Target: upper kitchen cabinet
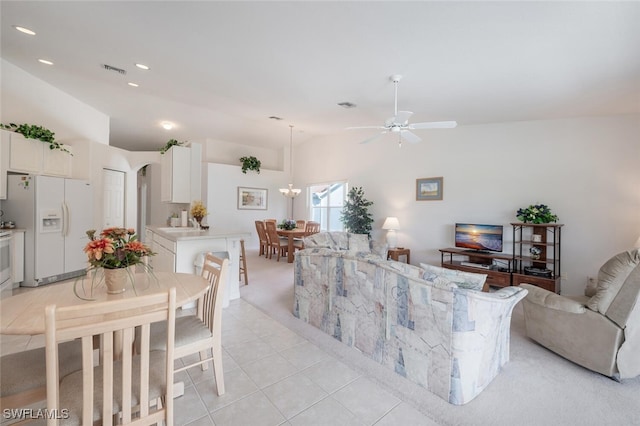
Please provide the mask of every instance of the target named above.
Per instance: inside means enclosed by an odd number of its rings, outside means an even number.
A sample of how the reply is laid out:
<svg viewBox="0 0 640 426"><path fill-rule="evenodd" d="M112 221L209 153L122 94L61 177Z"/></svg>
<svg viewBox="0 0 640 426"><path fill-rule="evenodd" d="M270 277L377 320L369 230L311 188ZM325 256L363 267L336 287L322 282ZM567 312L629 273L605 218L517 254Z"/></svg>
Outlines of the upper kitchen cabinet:
<svg viewBox="0 0 640 426"><path fill-rule="evenodd" d="M8 163L6 166L8 171L36 174L57 176L70 177L72 165L71 161L72 157L70 153L65 152L58 150L51 150L48 143L32 139L28 139L18 133L6 131L2 131L2 154L8 156ZM69 150L68 146L63 147Z"/></svg>
<svg viewBox="0 0 640 426"><path fill-rule="evenodd" d="M175 203L191 203L191 200L200 199L200 190L201 148L199 144L193 144L189 147L181 146L174 146L164 153L161 157L161 201Z"/></svg>

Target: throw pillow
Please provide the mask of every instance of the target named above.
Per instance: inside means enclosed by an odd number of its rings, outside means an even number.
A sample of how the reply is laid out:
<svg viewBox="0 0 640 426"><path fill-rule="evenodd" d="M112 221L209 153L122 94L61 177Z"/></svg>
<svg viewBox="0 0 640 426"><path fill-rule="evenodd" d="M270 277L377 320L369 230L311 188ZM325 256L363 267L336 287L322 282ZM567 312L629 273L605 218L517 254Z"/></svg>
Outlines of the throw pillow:
<svg viewBox="0 0 640 426"><path fill-rule="evenodd" d="M425 271L425 276L428 272L430 278L433 275L444 277L455 284L460 288L462 288L481 291L487 278L487 274L480 274L461 271L444 268L422 263L419 264Z"/></svg>
<svg viewBox="0 0 640 426"><path fill-rule="evenodd" d="M388 258L388 247L386 243L387 242L381 243L376 241L372 239L371 239L369 243L371 253L385 260Z"/></svg>
<svg viewBox="0 0 640 426"><path fill-rule="evenodd" d="M598 275L598 281L595 295L588 301L587 306L590 309L605 314L613 300L632 271L640 262L640 251L635 250L620 253L608 260L600 269Z"/></svg>

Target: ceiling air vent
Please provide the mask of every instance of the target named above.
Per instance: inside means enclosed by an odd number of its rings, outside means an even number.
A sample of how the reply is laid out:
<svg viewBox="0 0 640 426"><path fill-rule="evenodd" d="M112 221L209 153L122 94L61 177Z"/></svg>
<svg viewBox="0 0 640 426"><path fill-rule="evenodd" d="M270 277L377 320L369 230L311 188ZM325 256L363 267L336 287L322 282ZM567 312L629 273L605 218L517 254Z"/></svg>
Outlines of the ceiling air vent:
<svg viewBox="0 0 640 426"><path fill-rule="evenodd" d="M277 121L282 120L283 120L283 118L276 116L271 116L267 118L275 120L279 120Z"/></svg>
<svg viewBox="0 0 640 426"><path fill-rule="evenodd" d="M123 75L126 75L126 70L122 69L106 64L101 64L101 67L106 70L116 72Z"/></svg>
<svg viewBox="0 0 640 426"><path fill-rule="evenodd" d="M342 107L347 109L354 108L358 105L355 104L350 102L341 102L337 104Z"/></svg>

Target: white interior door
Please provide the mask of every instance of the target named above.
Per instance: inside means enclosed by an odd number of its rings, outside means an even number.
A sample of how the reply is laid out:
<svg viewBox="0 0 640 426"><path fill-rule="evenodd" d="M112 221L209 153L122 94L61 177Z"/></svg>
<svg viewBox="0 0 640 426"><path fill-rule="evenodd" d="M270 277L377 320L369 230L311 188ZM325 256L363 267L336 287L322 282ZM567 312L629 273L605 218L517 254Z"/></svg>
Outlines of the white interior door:
<svg viewBox="0 0 640 426"><path fill-rule="evenodd" d="M103 228L114 227L124 227L125 185L125 172L107 169L103 169L103 209L104 213L103 220Z"/></svg>

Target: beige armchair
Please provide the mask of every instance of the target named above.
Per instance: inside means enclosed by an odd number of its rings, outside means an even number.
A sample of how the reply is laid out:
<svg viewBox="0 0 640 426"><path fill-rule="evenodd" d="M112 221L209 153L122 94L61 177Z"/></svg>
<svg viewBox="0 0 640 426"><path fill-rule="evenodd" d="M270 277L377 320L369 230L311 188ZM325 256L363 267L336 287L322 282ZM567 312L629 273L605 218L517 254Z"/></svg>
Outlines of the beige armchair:
<svg viewBox="0 0 640 426"><path fill-rule="evenodd" d="M568 297L559 295L529 284L520 284L529 291L523 304L527 336L560 355L582 366L617 380L640 376L640 250L633 250L618 254L609 260L600 268L596 287L586 287L585 296Z"/></svg>

